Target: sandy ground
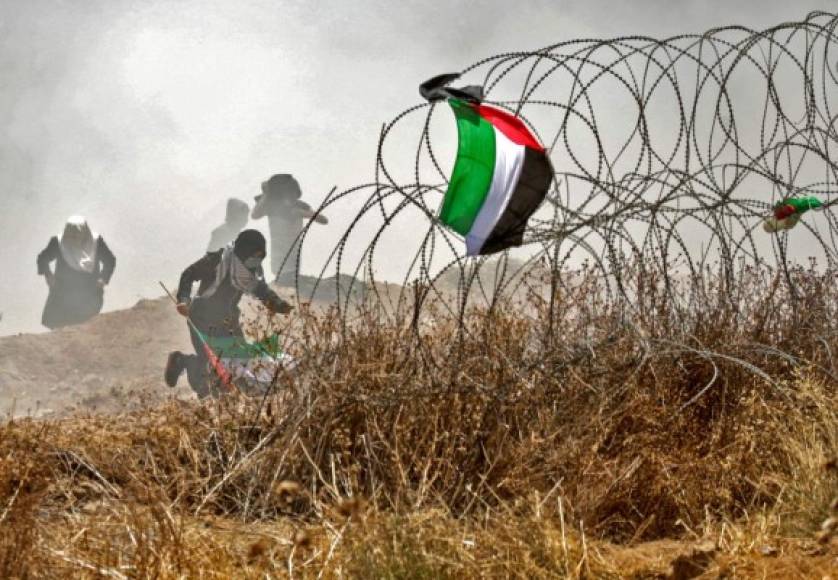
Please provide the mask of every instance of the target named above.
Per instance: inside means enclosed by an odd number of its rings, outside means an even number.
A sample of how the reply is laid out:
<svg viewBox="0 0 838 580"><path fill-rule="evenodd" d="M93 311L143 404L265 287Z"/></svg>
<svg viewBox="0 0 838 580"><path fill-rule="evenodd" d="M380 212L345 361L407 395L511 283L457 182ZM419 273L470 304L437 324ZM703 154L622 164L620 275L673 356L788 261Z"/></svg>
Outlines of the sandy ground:
<svg viewBox="0 0 838 580"><path fill-rule="evenodd" d="M77 412L117 412L130 410L171 397L192 400L195 396L189 386L184 372L176 388L172 389L163 382L163 370L168 353L173 350L192 351L186 320L177 314L169 298L142 299L132 308L101 314L84 324L45 333L16 335L0 337L0 420L12 417L58 417ZM335 300L334 283L332 278L319 291L311 307L324 308ZM245 319L258 313L246 297L241 304ZM275 288L283 298L294 303L292 290L288 288ZM293 334L293 318L277 317L279 328L287 324Z"/></svg>
<svg viewBox="0 0 838 580"><path fill-rule="evenodd" d="M177 314L167 297L153 300L141 300L133 308L102 314L84 324L41 334L22 334L0 338L0 411L6 416L55 416L78 410L103 411L126 410L143 403L172 396L189 398L193 396L185 380L175 389L168 388L162 380L162 371L168 352L175 349L190 349L190 343L184 319Z"/></svg>
<svg viewBox="0 0 838 580"><path fill-rule="evenodd" d="M0 336L0 420L13 417L60 417L76 412L118 412L131 410L172 397L185 400L195 398L183 374L177 387L172 389L165 385L162 375L167 355L172 350L192 351L186 321L176 312L169 298L141 299L133 308L103 313L84 324L44 333ZM315 309L325 309L337 299L335 278L322 280L312 302L313 278L307 277L300 289L300 297ZM393 304L397 303L401 286L383 283L378 285L379 296ZM275 318L283 334L292 335L296 326L293 316ZM259 314L246 297L241 304L245 320ZM296 304L292 288L275 288L282 297ZM350 284L348 279L341 280L342 286Z"/></svg>

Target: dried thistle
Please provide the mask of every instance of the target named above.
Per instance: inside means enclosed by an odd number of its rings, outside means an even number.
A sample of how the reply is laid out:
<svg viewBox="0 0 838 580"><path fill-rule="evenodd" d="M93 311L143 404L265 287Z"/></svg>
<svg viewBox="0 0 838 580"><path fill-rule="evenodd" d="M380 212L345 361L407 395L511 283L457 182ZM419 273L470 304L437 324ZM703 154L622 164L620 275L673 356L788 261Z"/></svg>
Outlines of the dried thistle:
<svg viewBox="0 0 838 580"><path fill-rule="evenodd" d="M366 508L366 503L361 497L356 496L354 497L341 499L335 507L337 513L346 518L359 515Z"/></svg>
<svg viewBox="0 0 838 580"><path fill-rule="evenodd" d="M293 545L298 548L303 549L309 548L312 543L312 539L310 535L306 530L302 529L298 529L295 533L293 537Z"/></svg>

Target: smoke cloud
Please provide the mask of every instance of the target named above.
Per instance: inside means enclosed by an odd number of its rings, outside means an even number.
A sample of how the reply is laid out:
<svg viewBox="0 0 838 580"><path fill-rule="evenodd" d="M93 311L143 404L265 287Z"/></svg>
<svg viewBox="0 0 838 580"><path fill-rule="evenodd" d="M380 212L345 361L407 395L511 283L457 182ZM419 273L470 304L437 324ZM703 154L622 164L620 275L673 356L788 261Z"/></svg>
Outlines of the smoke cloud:
<svg viewBox="0 0 838 580"><path fill-rule="evenodd" d="M233 196L252 202L261 181L274 172L294 173L310 203L317 204L332 186L346 187L371 180L377 136L382 123L418 100L417 83L435 74L460 69L485 56L501 52L536 48L571 38L640 35L666 37L736 23L756 29L804 17L807 11L835 9L834 0L799 1L645 0L629 2L528 1L387 2L379 0L305 2L294 0L86 0L82 2L55 0L0 0L0 265L0 334L38 330L46 286L35 274L35 257L71 214L83 214L117 255L117 272L106 294L106 310L131 306L138 298L159 296L158 279L173 284L182 268L203 253L211 229L222 221L226 198ZM348 216L329 216L339 231ZM329 250L329 231L323 230L322 252ZM319 252L317 238L307 241L307 251Z"/></svg>

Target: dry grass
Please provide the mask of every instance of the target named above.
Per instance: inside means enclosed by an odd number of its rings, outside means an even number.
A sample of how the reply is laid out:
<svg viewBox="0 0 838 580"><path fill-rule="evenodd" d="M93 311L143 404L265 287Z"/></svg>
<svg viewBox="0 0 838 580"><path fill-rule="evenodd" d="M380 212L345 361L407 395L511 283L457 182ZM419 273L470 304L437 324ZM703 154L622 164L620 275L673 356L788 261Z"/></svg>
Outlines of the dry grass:
<svg viewBox="0 0 838 580"><path fill-rule="evenodd" d="M683 290L680 306L666 297L654 277L639 270L625 279L639 309L628 313L623 302L606 300L600 282L583 272L557 288L553 305L533 281L525 305L507 301L463 314L462 323L436 302L418 316L385 321L370 307L345 329L333 313L307 317L300 339L308 355L296 377L280 377L278 392L263 400L227 399L202 405L175 403L123 416L94 416L54 422L16 421L0 426L0 577L190 577L339 576L395 578L494 577L688 577L694 573L787 577L825 574L837 564L833 540L818 543L814 538L836 492L836 474L822 467L838 453L835 364L838 293L834 273L794 270L798 296L791 298L779 278L759 269L738 272L735 290L712 275Z"/></svg>

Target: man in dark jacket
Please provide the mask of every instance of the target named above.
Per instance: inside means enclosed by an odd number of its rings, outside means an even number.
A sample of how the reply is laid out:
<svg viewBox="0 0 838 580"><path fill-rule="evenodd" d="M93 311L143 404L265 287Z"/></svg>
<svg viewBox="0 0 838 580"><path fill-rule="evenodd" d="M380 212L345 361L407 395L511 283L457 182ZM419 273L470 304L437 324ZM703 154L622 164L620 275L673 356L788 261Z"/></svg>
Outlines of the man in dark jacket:
<svg viewBox="0 0 838 580"><path fill-rule="evenodd" d="M251 229L242 231L233 243L220 250L208 253L202 258L188 267L182 274L177 293L177 310L181 315L189 317L192 323L189 327L195 355L186 355L178 350L169 354L164 376L166 383L171 387L175 386L179 377L185 368L190 385L200 398L206 397L210 392L208 369L208 357L205 351L203 339L208 339L211 346L213 338L244 337L240 322L239 301L244 294L248 294L262 301L271 313L289 313L293 308L269 288L263 277L262 263L266 254L266 241L260 232ZM199 282L198 296L191 298L193 282ZM195 327L202 334L203 338L195 332Z"/></svg>

